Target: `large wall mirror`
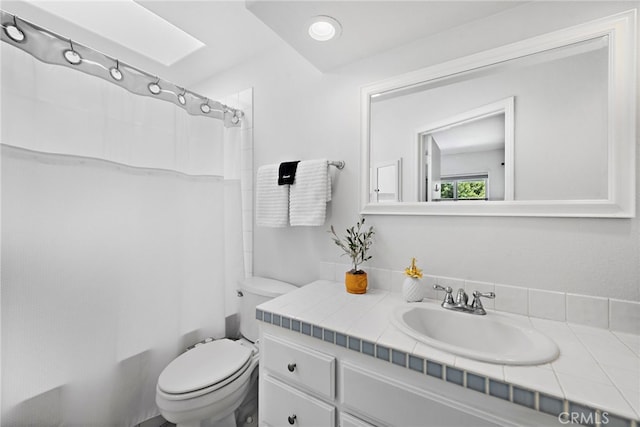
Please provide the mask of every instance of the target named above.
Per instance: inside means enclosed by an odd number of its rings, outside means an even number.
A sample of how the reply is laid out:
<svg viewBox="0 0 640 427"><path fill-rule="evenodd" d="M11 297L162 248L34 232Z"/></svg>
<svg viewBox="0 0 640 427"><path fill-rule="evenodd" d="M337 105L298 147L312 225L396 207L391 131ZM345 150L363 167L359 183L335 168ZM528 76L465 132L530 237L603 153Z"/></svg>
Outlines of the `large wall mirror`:
<svg viewBox="0 0 640 427"><path fill-rule="evenodd" d="M635 174L636 14L635 10L445 63L370 85L362 88L362 213L369 214L564 216L631 217L635 216ZM383 201L376 196L377 183L372 179L374 170L389 159L404 159L398 178L397 199Z"/></svg>

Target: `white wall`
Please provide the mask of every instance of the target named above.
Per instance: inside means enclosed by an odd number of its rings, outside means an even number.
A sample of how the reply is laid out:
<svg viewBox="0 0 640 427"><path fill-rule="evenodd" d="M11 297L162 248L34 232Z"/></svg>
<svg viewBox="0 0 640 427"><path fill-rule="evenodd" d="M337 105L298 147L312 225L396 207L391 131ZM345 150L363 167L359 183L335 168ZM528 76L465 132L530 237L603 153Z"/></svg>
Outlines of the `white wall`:
<svg viewBox="0 0 640 427"><path fill-rule="evenodd" d="M200 84L195 90L213 95L230 93L250 86L254 86L254 166L288 160L324 157L345 160L346 168L335 174L333 199L329 207L327 226L278 229L255 228L254 273L304 284L321 276L319 261L345 262L325 231L331 223L341 228L354 223L359 216L359 154L360 122L359 91L361 86L388 77L591 20L639 6L637 2L539 2L527 3L499 14L393 50L325 74L320 73L284 43L277 49ZM640 219L610 219L369 216L366 221L376 227L377 233L371 260L365 266L399 270L405 267L412 257L417 257L426 273L534 288L640 301Z"/></svg>

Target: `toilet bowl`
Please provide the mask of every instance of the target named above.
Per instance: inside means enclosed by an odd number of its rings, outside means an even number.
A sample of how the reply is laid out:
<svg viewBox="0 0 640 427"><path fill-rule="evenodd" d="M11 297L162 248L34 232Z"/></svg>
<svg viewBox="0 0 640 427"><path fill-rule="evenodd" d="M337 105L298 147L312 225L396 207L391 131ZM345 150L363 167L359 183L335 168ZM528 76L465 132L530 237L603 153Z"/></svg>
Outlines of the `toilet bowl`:
<svg viewBox="0 0 640 427"><path fill-rule="evenodd" d="M258 337L258 326L255 317L255 307L268 300L297 288L290 284L275 280L257 277L244 279L240 284L238 295L240 299L240 326L241 338L237 340L221 339L198 345L182 354L168 364L159 376L156 389L156 403L164 418L180 427L236 427L235 412L253 387L257 387L257 369L259 354L258 348L254 343Z"/></svg>

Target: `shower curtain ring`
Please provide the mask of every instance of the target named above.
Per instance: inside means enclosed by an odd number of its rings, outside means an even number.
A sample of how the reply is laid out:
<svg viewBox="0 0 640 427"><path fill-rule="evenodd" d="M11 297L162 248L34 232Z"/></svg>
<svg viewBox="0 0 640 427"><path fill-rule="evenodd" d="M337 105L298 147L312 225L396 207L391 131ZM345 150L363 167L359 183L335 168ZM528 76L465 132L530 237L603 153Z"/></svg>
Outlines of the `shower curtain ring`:
<svg viewBox="0 0 640 427"><path fill-rule="evenodd" d="M206 102L202 104L201 104L200 108L203 113L207 114L211 111L211 107L209 105L209 100L210 99L206 98Z"/></svg>
<svg viewBox="0 0 640 427"><path fill-rule="evenodd" d="M156 75L156 82L149 83L148 85L148 89L152 94L157 95L161 92L161 87L159 86L159 82L160 80Z"/></svg>
<svg viewBox="0 0 640 427"><path fill-rule="evenodd" d="M11 39L15 42L20 43L24 42L26 36L22 30L18 27L17 23L17 19L16 15L13 15L13 25L9 24L3 25L5 34Z"/></svg>
<svg viewBox="0 0 640 427"><path fill-rule="evenodd" d="M77 65L81 63L82 62L82 58L78 52L74 49L73 43L71 39L69 39L70 49L64 50L63 55L67 62L68 62L73 65Z"/></svg>
<svg viewBox="0 0 640 427"><path fill-rule="evenodd" d="M179 93L177 96L178 100L181 105L185 105L186 103L186 96L185 98L186 93L186 89L177 87L182 90L182 93Z"/></svg>
<svg viewBox="0 0 640 427"><path fill-rule="evenodd" d="M123 75L121 71L119 69L119 60L116 59L116 65L115 67L111 67L109 70L111 76L114 80L119 81L123 79Z"/></svg>

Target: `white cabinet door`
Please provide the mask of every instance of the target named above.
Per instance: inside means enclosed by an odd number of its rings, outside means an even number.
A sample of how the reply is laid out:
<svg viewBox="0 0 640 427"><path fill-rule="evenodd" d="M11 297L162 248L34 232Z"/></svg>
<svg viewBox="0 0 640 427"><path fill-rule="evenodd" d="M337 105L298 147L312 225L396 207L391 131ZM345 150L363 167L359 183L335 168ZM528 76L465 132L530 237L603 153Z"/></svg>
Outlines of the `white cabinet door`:
<svg viewBox="0 0 640 427"><path fill-rule="evenodd" d="M267 374L261 381L261 390L262 398L260 411L261 417L261 425L276 426L317 427L335 427L335 408L296 389L285 384Z"/></svg>

